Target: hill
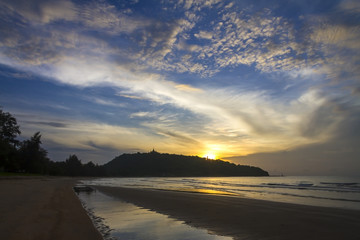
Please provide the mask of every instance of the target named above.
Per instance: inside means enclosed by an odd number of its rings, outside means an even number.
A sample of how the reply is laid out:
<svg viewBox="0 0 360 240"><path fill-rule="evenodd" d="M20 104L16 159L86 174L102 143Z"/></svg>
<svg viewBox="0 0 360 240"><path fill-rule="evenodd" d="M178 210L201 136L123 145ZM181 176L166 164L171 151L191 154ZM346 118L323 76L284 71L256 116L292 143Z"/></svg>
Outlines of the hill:
<svg viewBox="0 0 360 240"><path fill-rule="evenodd" d="M210 160L196 156L188 156L172 154L163 154L153 151L149 153L122 154L103 166L108 175L112 176L131 177L180 177L193 176L191 177L200 176L268 176L268 173L260 168L256 167L239 165L220 160Z"/></svg>

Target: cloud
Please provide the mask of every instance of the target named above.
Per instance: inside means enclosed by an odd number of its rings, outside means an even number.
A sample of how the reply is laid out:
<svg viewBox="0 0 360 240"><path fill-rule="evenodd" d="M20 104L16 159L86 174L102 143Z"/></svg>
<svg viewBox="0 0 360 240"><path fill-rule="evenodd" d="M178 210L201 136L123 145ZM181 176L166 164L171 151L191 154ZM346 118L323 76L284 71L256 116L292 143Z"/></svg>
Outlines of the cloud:
<svg viewBox="0 0 360 240"><path fill-rule="evenodd" d="M14 12L18 13L26 19L39 23L48 23L52 21L61 20L74 20L76 17L76 11L75 6L72 2L67 0L61 1L51 0L53 1L45 0L39 0L35 2L31 1L21 0L16 0L12 1L2 2L1 5L5 6L8 10Z"/></svg>
<svg viewBox="0 0 360 240"><path fill-rule="evenodd" d="M146 99L144 98L139 96L126 94L126 93L121 92L117 94L118 96L131 99L144 100Z"/></svg>
<svg viewBox="0 0 360 240"><path fill-rule="evenodd" d="M179 39L179 36L183 35L185 32L193 27L192 23L185 19L178 19L166 22L161 22L157 20L153 20L149 26L147 26L141 34L141 39L138 43L141 48L137 55L133 56L135 61L141 60L138 64L144 64L151 68L159 69L163 69L169 71L176 69L180 70L172 60L168 61L167 62L166 58L173 59L169 56L173 53L174 49L178 49L194 51L199 47L195 45L190 45L185 43L178 45L176 45Z"/></svg>
<svg viewBox="0 0 360 240"><path fill-rule="evenodd" d="M315 138L321 136L328 135L325 133L333 133L339 123L343 118L343 116L337 116L334 108L331 103L328 103L321 105L310 114L304 120L300 126L300 131L302 135L308 138Z"/></svg>
<svg viewBox="0 0 360 240"><path fill-rule="evenodd" d="M18 14L23 17L23 21L32 23L33 24L39 24L46 25L60 20L79 23L85 25L85 27L95 30L100 30L107 33L118 34L122 32L132 32L139 28L149 24L145 21L129 17L127 9L120 11L113 5L110 4L103 1L99 2L95 1L91 1L86 4L77 3L67 0L60 1L52 0L39 0L35 1L17 0L0 3L13 14Z"/></svg>
<svg viewBox="0 0 360 240"><path fill-rule="evenodd" d="M158 115L156 113L148 112L135 112L137 113L132 113L130 116L130 118L156 118Z"/></svg>
<svg viewBox="0 0 360 240"><path fill-rule="evenodd" d="M153 55L142 55L145 62L154 68L169 71L188 72L201 74L203 76L211 76L224 68L231 66L246 65L250 66L255 64L256 68L262 72L281 71L285 71L299 69L305 66L305 60L299 57L303 52L298 45L295 39L293 26L283 18L272 15L271 10L264 10L254 15L253 12L248 12L244 10L240 12L234 7L224 8L215 19L199 18L190 18L200 10L196 7L186 11L184 22L186 26L175 34L167 34L171 39L171 44L167 44L166 52L154 60ZM197 41L199 44L192 44ZM212 11L203 9L202 11Z"/></svg>
<svg viewBox="0 0 360 240"><path fill-rule="evenodd" d="M232 8L234 6L234 2L231 2L224 7L225 9Z"/></svg>
<svg viewBox="0 0 360 240"><path fill-rule="evenodd" d="M175 107L186 109L199 116L199 121L204 127L198 129L196 135L204 141L211 139L215 142L229 144L228 148L238 149L242 145L246 146L249 152L254 152L262 149L275 150L293 147L304 144L327 141L332 135L337 126L345 116L337 114L336 109L323 93L313 90L304 93L296 99L288 103L270 98L267 94L260 92L251 92L235 93L228 89L207 89L200 92L188 92L178 91L171 82L154 80L134 86L133 91L140 95L161 105L170 104ZM164 125L152 118L152 125L145 124L146 127L156 126L157 128L180 132L184 131L181 127L184 123L177 118L174 124ZM155 116L148 112L141 112L132 116L148 117Z"/></svg>
<svg viewBox="0 0 360 240"><path fill-rule="evenodd" d="M109 4L105 2L91 2L90 4L80 5L78 7L78 21L82 23L86 26L93 29L112 34L131 33L139 29L149 26L151 23L145 19L137 18L132 17L128 15L127 10L120 11L113 5Z"/></svg>
<svg viewBox="0 0 360 240"><path fill-rule="evenodd" d="M91 2L87 4L81 4L68 1L40 1L33 3L16 0L2 5L10 11L2 13L2 18L5 22L0 29L3 39L0 44L4 47L2 54L13 60L22 61L35 65L52 62L68 61L72 51L85 55L99 56L116 58L122 65L126 62L138 62L137 66L130 63L130 67L171 71L196 73L202 76L212 76L223 69L242 65L251 66L262 72L275 72L298 71L305 68L313 69L331 78L342 79L358 78L359 72L357 67L359 46L358 42L359 30L356 25L345 25L339 18L304 16L301 23L306 26L307 22L312 21L311 28L305 27L299 32L286 18L277 16L270 9L264 9L254 13L250 8L239 11L237 5L232 2L224 7L222 1L186 1L176 4L180 17L167 21L162 21L144 16L135 18L127 9L119 9L105 2ZM92 31L120 38L122 43L131 48L114 47L97 35L88 35ZM356 19L356 14L348 16L350 6L357 5L352 1L343 1L339 6L340 15L346 16L347 22L355 22L350 18ZM63 20L75 27L71 31L55 26L57 20ZM222 7L215 18L208 19L212 10L211 6ZM201 11L200 17L194 17ZM14 26L11 30L6 27ZM20 21L13 21L14 17Z"/></svg>
<svg viewBox="0 0 360 240"><path fill-rule="evenodd" d="M67 124L60 122L52 122L36 121L25 121L26 124L35 125L41 125L39 126L43 125L57 128L66 128L67 126Z"/></svg>
<svg viewBox="0 0 360 240"><path fill-rule="evenodd" d="M180 142L180 144L191 147L192 148L196 146L202 145L200 142L190 137L183 135L185 134L177 133L169 131L158 130L157 133L161 135L175 139L175 141Z"/></svg>
<svg viewBox="0 0 360 240"><path fill-rule="evenodd" d="M309 69L332 80L341 81L352 79L359 79L359 71L357 67L359 60L359 45L357 39L359 39L359 29L355 23L358 21L353 7L350 14L350 6L357 5L352 1L341 2L336 16L330 14L317 16L313 15L303 16L299 23L304 27L296 29L292 22L284 17L276 16L270 9L262 9L255 13L251 8L239 11L236 4L232 3L225 7L212 20L208 19L204 13L212 13L209 9L200 7L202 15L197 18L189 18L200 11L196 4L203 6L207 4L188 1L178 4L186 9L185 19L190 27L186 28L174 35L166 52L154 59L152 55L143 55L144 62L149 65L160 70L195 73L204 76L212 76L222 69L244 65L249 66L255 66L258 71L266 73L281 72L294 72Z"/></svg>
<svg viewBox="0 0 360 240"><path fill-rule="evenodd" d="M305 135L309 138L317 137L320 135L327 136L323 141L304 143L300 145L268 152L259 150L255 153L244 156L237 156L228 159L237 163L260 166L267 170L272 174L301 175L350 175L358 176L360 164L358 160L360 156L360 151L357 146L359 141L360 132L359 123L360 119L359 102L355 100L353 96L346 96L334 96L327 98L313 110L311 114L302 118L302 122L306 128Z"/></svg>
<svg viewBox="0 0 360 240"><path fill-rule="evenodd" d="M119 107L124 107L127 105L124 103L120 103L105 99L99 98L89 98L89 100L96 103L97 104L108 106Z"/></svg>
<svg viewBox="0 0 360 240"><path fill-rule="evenodd" d="M352 0L343 0L345 1L341 1L339 5L341 9L345 10L346 11L353 12L357 13L360 12L360 3L358 1Z"/></svg>
<svg viewBox="0 0 360 240"><path fill-rule="evenodd" d="M67 18L65 13L63 20L76 23L75 28L81 28L81 33L75 30L65 31L61 28L53 27L51 21L57 20L48 16L41 26L32 23L37 20L31 17L35 9L28 7L18 11L28 20L15 28L15 33L6 29L2 31L8 40L1 42L5 48L4 54L12 59L23 61L35 65L51 62L56 62L63 67L68 67L71 73L78 69L70 69L73 64L71 58L74 51L78 54L91 56L95 58L100 56L110 57L124 61L134 61L147 67L161 70L197 73L203 76L210 76L229 66L248 65L254 64L258 70L265 72L276 71L287 71L301 68L305 66L305 60L301 58L302 50L296 42L293 27L284 18L273 16L269 10L265 10L255 15L247 11L237 12L235 8L229 8L222 12L203 30L201 24L209 19L192 19L191 14L200 11L195 7L185 12L183 17L166 22L153 19L139 19L126 14L109 4L92 2L86 5L67 4L59 6L54 2L41 2L34 5L36 9L41 9L50 4L55 4L53 9L59 8L60 12L68 7L75 15ZM104 39L86 34L86 30L99 32L114 35L121 37L123 33L136 44L131 44L132 48L124 50L110 46ZM209 6L220 3L203 1L201 2L186 2L192 6ZM319 39L324 34L318 33L313 39ZM192 35L199 40L199 44L195 44ZM9 14L14 17L15 13ZM12 11L16 11L15 6ZM13 24L9 22L5 25ZM190 33L195 30L195 34ZM355 34L353 39L357 39Z"/></svg>
<svg viewBox="0 0 360 240"><path fill-rule="evenodd" d="M343 176L359 176L358 168L360 168L360 164L357 160L360 156L360 152L356 148L353 142L342 142L338 139L333 141L319 144L305 145L294 149L277 151L278 152L259 152L247 156L228 158L227 159L238 164L253 165L258 166L266 170L271 174L276 175L282 174L287 175L308 175Z"/></svg>
<svg viewBox="0 0 360 240"><path fill-rule="evenodd" d="M125 127L121 126L93 122L85 120L57 119L56 120L49 116L42 114L31 115L32 121L23 120L30 118L21 114L15 114L21 127L23 138L29 138L34 132L37 127L41 130L44 147L52 153L50 157L54 156L54 160L63 160L71 153L76 154L81 158L87 161L101 162L108 161L121 152L127 152L148 151L154 147L159 151L166 152L170 151L175 153L192 154L192 148L200 143L184 133L178 132L173 132L170 130L157 128L159 124L154 125L149 129L142 126ZM161 122L166 124L167 120L163 116L159 116Z"/></svg>
<svg viewBox="0 0 360 240"><path fill-rule="evenodd" d="M200 51L201 47L201 46L194 44L188 44L184 42L186 41L178 41L180 42L176 45L178 49L187 51L191 52L195 52ZM190 55L186 55L182 57L184 58L182 59L188 59L192 57Z"/></svg>
<svg viewBox="0 0 360 240"><path fill-rule="evenodd" d="M187 10L192 9L198 10L199 11L204 8L210 8L217 4L221 3L221 0L182 0L184 1L179 1L178 0L177 5L179 8L182 7Z"/></svg>
<svg viewBox="0 0 360 240"><path fill-rule="evenodd" d="M195 88L189 85L185 84L179 84L175 86L175 88L183 91L190 92L202 92L202 90L198 88Z"/></svg>
<svg viewBox="0 0 360 240"><path fill-rule="evenodd" d="M96 145L101 145L110 147L114 149L129 148L132 146L146 147L148 143L147 142L150 138L150 136L146 137L141 129L104 124L93 122L70 120L62 120L61 131L58 131L59 125L49 124L51 117L49 117L49 120L41 121L34 120L30 122L26 121L19 121L23 131L22 132L24 136L31 136L33 129L32 124L41 125L41 131L45 142L49 140L62 146L79 148L80 149L86 149L91 150L93 146L88 145L89 141Z"/></svg>
<svg viewBox="0 0 360 240"><path fill-rule="evenodd" d="M323 115L330 112L324 105L327 99L315 90L306 92L289 104L273 99L263 91L241 91L224 88L217 89L207 87L197 88L184 84L179 84L165 79L160 75L145 73L137 73L103 60L102 64L97 63L96 58L77 56L81 58L72 57L51 65L44 69L32 69L37 74L54 78L63 83L83 87L108 85L123 89L120 95L131 99L154 102L160 106L170 105L174 110L184 109L198 117L185 120L189 123L185 130L182 126L185 122L178 116L173 117L163 113L139 112L128 115L132 118L145 118L135 127L136 131L148 129L149 136L160 133L162 137L166 136L174 139L176 143L181 138L176 136L186 136L190 139L197 139L197 141L205 141L210 145L216 143L228 147L222 151L232 153L246 146L248 153L254 152L260 149L274 150L292 147L308 143L326 141L336 127L337 121L342 117L336 117L335 111L324 120ZM101 140L98 144L108 144L114 148L123 144L127 148L132 148L131 141L123 142L115 146L109 141ZM94 99L98 104L115 106L116 102L100 99ZM87 137L77 138L77 148L88 147L81 142L86 142ZM112 135L119 130L104 131L98 126L87 126L91 128ZM168 148L174 148L174 142L170 141L165 144ZM124 134L120 126L120 136L127 138L128 133ZM67 144L60 139L51 139L61 144ZM91 134L80 132L78 136ZM77 132L82 127L78 127L72 131ZM140 137L144 132L139 133L135 136ZM65 131L61 135L65 133L70 134L69 130ZM190 130L190 126L194 126L194 130ZM163 140L157 140L163 144ZM318 134L308 134L314 132Z"/></svg>
<svg viewBox="0 0 360 240"><path fill-rule="evenodd" d="M202 31L198 32L200 33L194 34L195 37L205 39L211 40L213 36L214 35L210 32Z"/></svg>
<svg viewBox="0 0 360 240"><path fill-rule="evenodd" d="M357 40L360 38L360 29L355 26L346 26L338 24L324 23L313 31L311 38L318 47L322 52L322 56L325 60L325 62L321 64L319 70L326 74L332 79L339 81L350 80L360 81L360 70L358 67L360 49L360 45Z"/></svg>
<svg viewBox="0 0 360 240"><path fill-rule="evenodd" d="M346 136L344 134L340 135L336 135L329 141L313 144L308 144L289 149L283 149L279 151L267 152L259 152L245 156L228 158L228 160L241 164L260 166L270 172L270 174L301 175L333 175L337 176L341 175L352 176L359 176L360 161L358 161L360 154L357 144L360 140L357 136L354 140L355 133ZM358 128L352 125L348 125L355 127L356 132L358 132ZM347 125L343 124L339 129L341 129Z"/></svg>

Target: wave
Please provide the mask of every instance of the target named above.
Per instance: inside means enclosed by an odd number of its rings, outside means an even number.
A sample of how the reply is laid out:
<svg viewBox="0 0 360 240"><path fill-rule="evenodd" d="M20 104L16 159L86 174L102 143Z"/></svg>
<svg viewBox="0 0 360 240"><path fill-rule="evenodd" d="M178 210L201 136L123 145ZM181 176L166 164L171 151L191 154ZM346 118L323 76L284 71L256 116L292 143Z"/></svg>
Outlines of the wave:
<svg viewBox="0 0 360 240"><path fill-rule="evenodd" d="M351 205L350 208L360 209L360 179L353 181L341 178L329 177L264 177L258 178L236 177L219 177L215 178L203 177L185 177L181 178L112 178L93 180L91 184L111 186L143 188L147 188L176 191L182 191L199 192L212 194L229 195L261 199L273 201L278 201L312 205L342 207Z"/></svg>

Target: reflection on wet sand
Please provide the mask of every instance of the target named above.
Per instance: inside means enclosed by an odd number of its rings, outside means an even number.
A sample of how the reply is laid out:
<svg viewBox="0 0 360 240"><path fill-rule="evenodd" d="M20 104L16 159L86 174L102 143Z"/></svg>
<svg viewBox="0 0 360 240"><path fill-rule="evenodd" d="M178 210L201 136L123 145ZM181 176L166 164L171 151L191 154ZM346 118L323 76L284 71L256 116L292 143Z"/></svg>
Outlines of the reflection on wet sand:
<svg viewBox="0 0 360 240"><path fill-rule="evenodd" d="M187 192L199 193L208 194L225 195L240 196L240 194L236 194L234 193L228 192L217 190L202 188L182 188L178 189L174 189L174 191ZM161 190L160 188L159 190Z"/></svg>
<svg viewBox="0 0 360 240"><path fill-rule="evenodd" d="M95 226L97 227L102 234L105 240L119 239L136 240L154 239L169 240L174 240L178 239L184 240L188 239L207 240L230 240L233 238L214 235L210 234L207 230L194 228L187 225L183 222L172 219L165 215L154 212L147 209L141 208L129 203L124 202L106 195L98 191L89 193L79 192L78 195L93 221Z"/></svg>

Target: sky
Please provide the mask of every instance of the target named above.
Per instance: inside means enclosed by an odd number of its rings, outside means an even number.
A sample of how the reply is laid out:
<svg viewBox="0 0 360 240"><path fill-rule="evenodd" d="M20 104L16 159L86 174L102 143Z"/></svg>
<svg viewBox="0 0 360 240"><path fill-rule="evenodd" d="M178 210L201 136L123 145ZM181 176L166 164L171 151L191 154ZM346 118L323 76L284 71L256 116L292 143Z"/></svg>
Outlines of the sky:
<svg viewBox="0 0 360 240"><path fill-rule="evenodd" d="M120 0L77 1L73 0L0 0L0 105L4 111L13 114L21 127L21 139L29 138L37 131L41 132L43 145L52 161L63 161L71 154L75 154L84 162L105 163L123 153L148 152L154 149L159 152L220 158L239 164L259 166L273 174L300 175L360 175L360 1L304 0L276 1L254 0L223 1L217 0L180 0L176 1Z"/></svg>

